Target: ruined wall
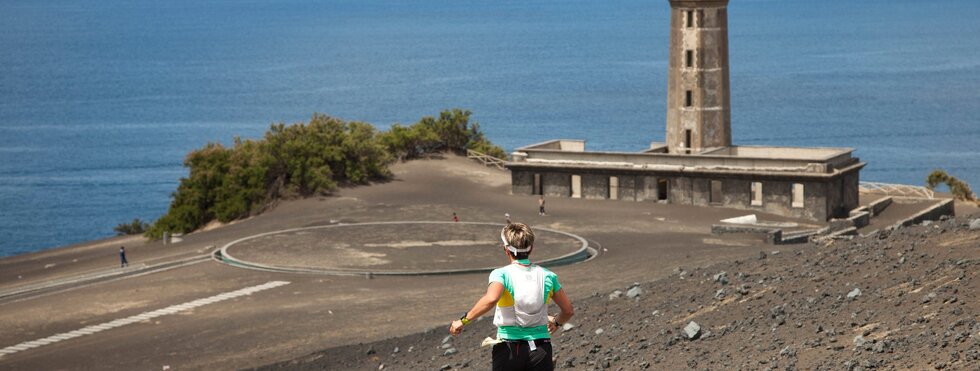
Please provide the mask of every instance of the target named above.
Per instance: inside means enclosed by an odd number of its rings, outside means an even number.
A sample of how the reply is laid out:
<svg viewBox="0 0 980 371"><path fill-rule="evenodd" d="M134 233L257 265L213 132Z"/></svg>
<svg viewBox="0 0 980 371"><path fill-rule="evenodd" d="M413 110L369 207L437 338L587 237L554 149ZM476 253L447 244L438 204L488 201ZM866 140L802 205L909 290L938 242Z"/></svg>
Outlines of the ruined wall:
<svg viewBox="0 0 980 371"><path fill-rule="evenodd" d="M571 197L571 174L567 173L547 172L540 172L541 176L544 195L552 197Z"/></svg>
<svg viewBox="0 0 980 371"><path fill-rule="evenodd" d="M669 174L618 173L607 171L591 171L583 169L571 169L567 172L531 170L512 170L512 190L515 195L531 195L533 190L533 178L535 173L541 174L544 195L551 197L571 197L571 178L573 174L581 176L583 199L609 199L610 176L616 176L619 182L618 201L656 201L658 197L658 179L665 179L669 182L668 199L670 203L732 208L787 216L818 221L825 221L834 216L834 207L844 211L844 218L851 209L849 202L857 206L857 176L841 176L825 182L818 181L762 180L762 205L752 205L752 182L758 179L736 174L729 177L692 177ZM801 183L804 187L804 207L792 207L793 183ZM711 203L711 180L721 181L720 203Z"/></svg>
<svg viewBox="0 0 980 371"><path fill-rule="evenodd" d="M703 178L692 178L691 185L692 189L691 193L692 197L691 201L693 205L702 206L709 206L710 196L710 180Z"/></svg>
<svg viewBox="0 0 980 371"><path fill-rule="evenodd" d="M603 174L588 174L585 173L581 174L582 180L582 198L589 199L604 199L608 198L609 192L609 175Z"/></svg>
<svg viewBox="0 0 980 371"><path fill-rule="evenodd" d="M626 175L619 177L619 199L625 201L637 201L636 194L637 179L639 177L631 175Z"/></svg>
<svg viewBox="0 0 980 371"><path fill-rule="evenodd" d="M743 191L747 196L746 205L748 210L758 210L769 213L819 221L826 221L828 217L828 210L826 206L826 192L828 187L826 183L801 181L800 182L786 181L762 180L763 196L761 207L751 205L751 180L747 180ZM804 207L792 207L792 201L793 183L801 183L804 187Z"/></svg>
<svg viewBox="0 0 980 371"><path fill-rule="evenodd" d="M829 183L815 182L804 182L805 191L804 192L804 208L799 213L800 217L821 221L826 221L832 217L829 213L829 209L825 206L829 191Z"/></svg>
<svg viewBox="0 0 980 371"><path fill-rule="evenodd" d="M843 203L843 194L842 190L843 183L840 177L835 179L831 182L827 183L826 188L825 208L826 208L828 214L828 218L843 218L841 207ZM845 213L849 216L850 209Z"/></svg>
<svg viewBox="0 0 980 371"><path fill-rule="evenodd" d="M757 181L747 178L697 178L690 181L693 186L693 193L692 204L739 209L776 214L812 220L823 221L827 220L826 203L826 185L819 182L802 182L763 180L762 205L758 206L752 205L752 182ZM804 208L792 208L792 188L794 183L802 183L804 187ZM721 180L721 204L710 204L710 180Z"/></svg>
<svg viewBox="0 0 980 371"><path fill-rule="evenodd" d="M654 176L640 176L638 179L638 186L637 201L658 201L658 178Z"/></svg>
<svg viewBox="0 0 980 371"><path fill-rule="evenodd" d="M827 185L827 190L826 207L828 211L828 218L845 218L849 216L850 211L858 207L859 203L859 172L856 170L836 178Z"/></svg>
<svg viewBox="0 0 980 371"><path fill-rule="evenodd" d="M533 194L533 178L534 172L529 171L511 170L512 182L512 195L529 195Z"/></svg>
<svg viewBox="0 0 980 371"><path fill-rule="evenodd" d="M859 206L859 171L854 171L844 175L842 178L842 189L843 193L842 198L842 212L846 213Z"/></svg>
<svg viewBox="0 0 980 371"><path fill-rule="evenodd" d="M727 205L733 207L745 209L751 207L751 182L747 180L735 179L724 179L722 185L723 200L723 205Z"/></svg>
<svg viewBox="0 0 980 371"><path fill-rule="evenodd" d="M668 199L670 203L683 204L692 204L692 183L690 178L682 177L677 177L675 178L668 178L669 182Z"/></svg>

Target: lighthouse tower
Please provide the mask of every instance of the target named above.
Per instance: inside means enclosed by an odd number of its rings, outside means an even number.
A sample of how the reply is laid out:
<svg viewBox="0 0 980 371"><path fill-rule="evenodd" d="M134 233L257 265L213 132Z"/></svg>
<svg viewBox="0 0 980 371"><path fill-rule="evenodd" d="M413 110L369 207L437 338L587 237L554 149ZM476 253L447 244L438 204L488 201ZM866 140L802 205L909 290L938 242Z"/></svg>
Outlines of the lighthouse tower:
<svg viewBox="0 0 980 371"><path fill-rule="evenodd" d="M727 17L727 0L669 0L671 8L666 141L669 153L680 154L696 154L710 149L731 146L731 131Z"/></svg>

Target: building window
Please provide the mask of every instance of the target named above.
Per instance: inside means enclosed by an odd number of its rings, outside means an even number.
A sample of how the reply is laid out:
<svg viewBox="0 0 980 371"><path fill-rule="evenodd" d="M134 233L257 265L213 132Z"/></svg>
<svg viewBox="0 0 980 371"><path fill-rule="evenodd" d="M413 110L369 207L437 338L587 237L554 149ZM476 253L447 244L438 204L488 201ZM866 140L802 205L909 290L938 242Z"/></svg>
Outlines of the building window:
<svg viewBox="0 0 980 371"><path fill-rule="evenodd" d="M571 175L571 198L581 198L582 194L581 193L581 175Z"/></svg>
<svg viewBox="0 0 980 371"><path fill-rule="evenodd" d="M689 68L693 67L693 55L694 51L692 50L686 50L685 65L688 69Z"/></svg>
<svg viewBox="0 0 980 371"><path fill-rule="evenodd" d="M800 183L794 183L792 190L792 208L803 208L805 203L804 200L804 185Z"/></svg>
<svg viewBox="0 0 980 371"><path fill-rule="evenodd" d="M760 182L751 182L751 193L752 191L751 200L751 206L761 206L763 203L762 198L763 200L762 183Z"/></svg>
<svg viewBox="0 0 980 371"><path fill-rule="evenodd" d="M618 177L612 175L609 179L609 191L608 198L612 200L618 199L618 190L619 186Z"/></svg>
<svg viewBox="0 0 980 371"><path fill-rule="evenodd" d="M692 139L692 132L690 129L686 129L688 130L685 130L685 140L684 144L687 155L691 153Z"/></svg>
<svg viewBox="0 0 980 371"><path fill-rule="evenodd" d="M691 90L686 90L685 95L685 107L691 107L693 104L693 94Z"/></svg>
<svg viewBox="0 0 980 371"><path fill-rule="evenodd" d="M686 10L686 27L690 28L694 27L694 13L692 10L688 10L687 12Z"/></svg>
<svg viewBox="0 0 980 371"><path fill-rule="evenodd" d="M709 203L713 204L718 205L722 204L722 181L716 180L710 180L710 186Z"/></svg>

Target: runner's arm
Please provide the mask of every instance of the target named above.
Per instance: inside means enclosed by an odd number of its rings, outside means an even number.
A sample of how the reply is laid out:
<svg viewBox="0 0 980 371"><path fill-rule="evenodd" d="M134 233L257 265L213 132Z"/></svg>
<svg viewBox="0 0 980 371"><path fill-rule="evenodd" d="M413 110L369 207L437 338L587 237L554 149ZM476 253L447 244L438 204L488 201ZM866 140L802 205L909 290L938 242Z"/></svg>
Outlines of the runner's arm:
<svg viewBox="0 0 980 371"><path fill-rule="evenodd" d="M476 302L472 309L467 312L466 318L472 321L481 316L493 308L502 295L504 288L500 282L491 282L488 286L486 294ZM453 321L450 328L450 333L453 335L457 335L462 331L463 325L461 321L458 319Z"/></svg>
<svg viewBox="0 0 980 371"><path fill-rule="evenodd" d="M552 300L557 304L560 309L559 315L552 319L552 323L549 323L549 330L554 331L558 328L551 328L555 322L565 324L574 314L574 309L570 301L563 288L561 288L553 295Z"/></svg>

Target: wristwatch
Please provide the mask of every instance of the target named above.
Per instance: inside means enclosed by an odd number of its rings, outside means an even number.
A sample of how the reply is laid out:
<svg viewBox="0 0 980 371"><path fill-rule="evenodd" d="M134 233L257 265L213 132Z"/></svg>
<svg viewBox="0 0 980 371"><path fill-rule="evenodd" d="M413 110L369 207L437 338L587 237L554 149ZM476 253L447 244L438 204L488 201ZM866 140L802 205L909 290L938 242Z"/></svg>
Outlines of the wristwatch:
<svg viewBox="0 0 980 371"><path fill-rule="evenodd" d="M552 322L554 323L556 327L561 327L562 325L562 324L558 322L557 318L554 318L556 319Z"/></svg>
<svg viewBox="0 0 980 371"><path fill-rule="evenodd" d="M470 321L467 317L468 312L466 313L464 313L459 319L462 323L464 326L469 324L470 322Z"/></svg>

